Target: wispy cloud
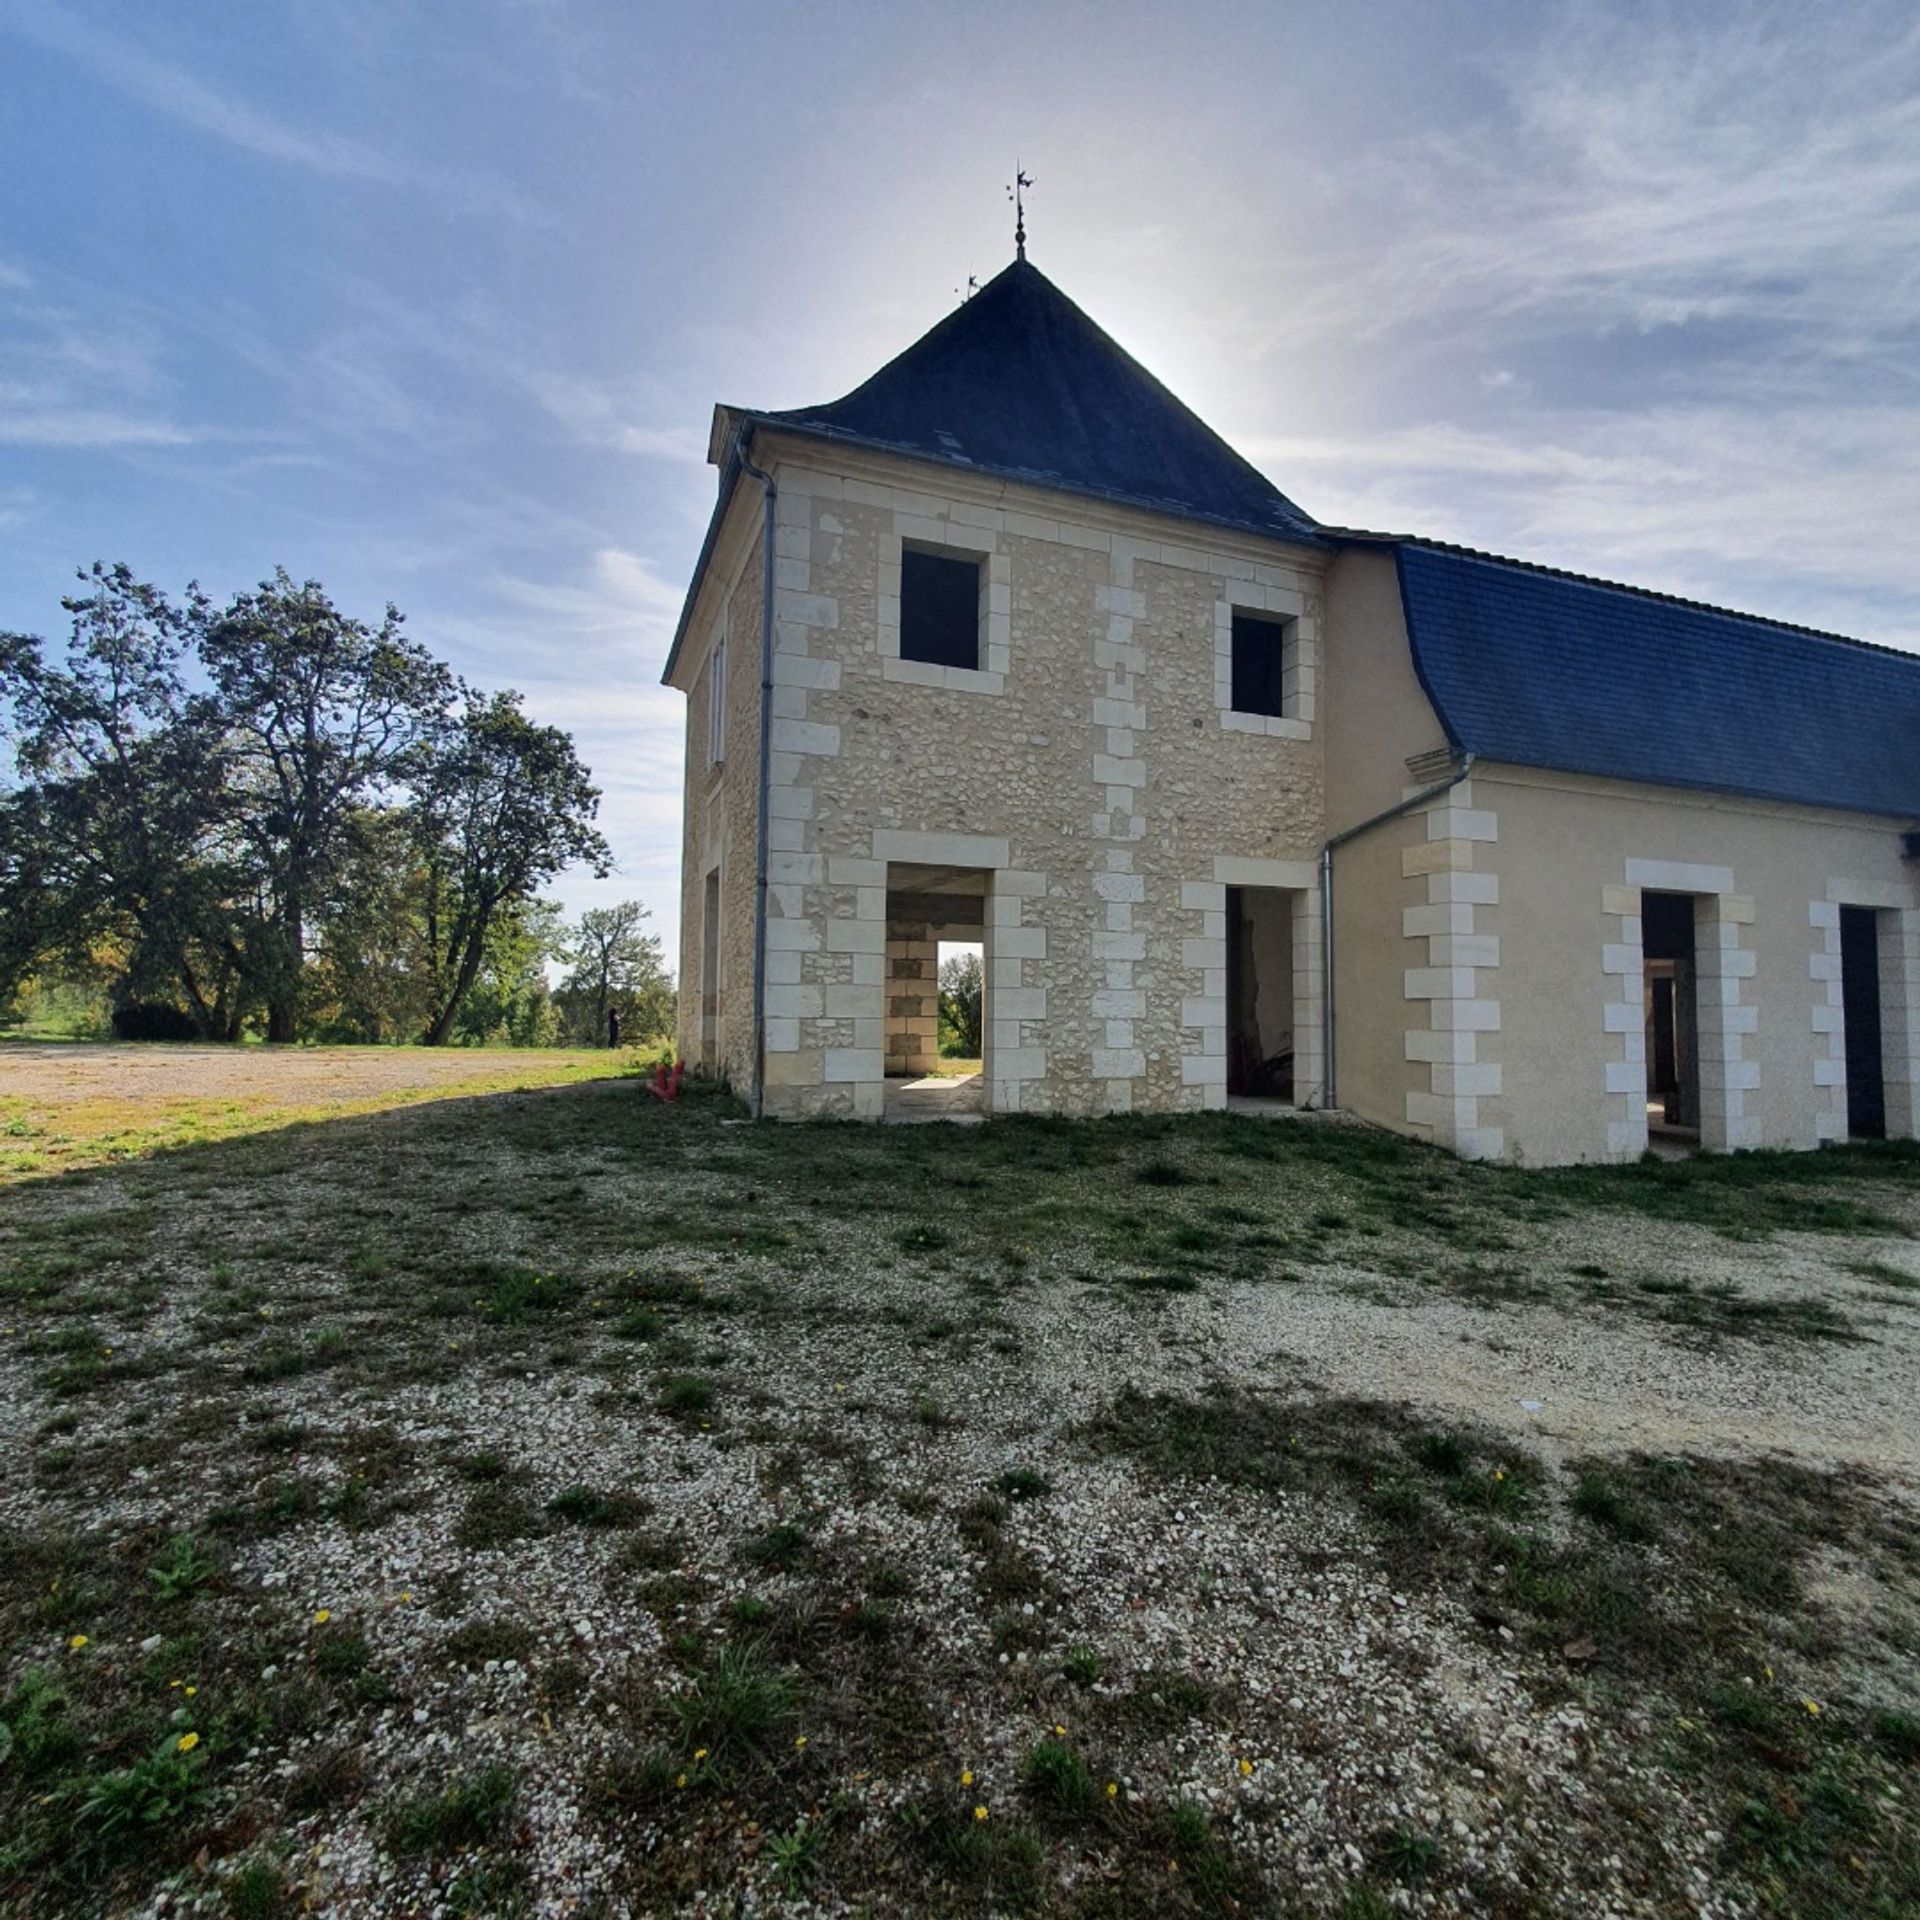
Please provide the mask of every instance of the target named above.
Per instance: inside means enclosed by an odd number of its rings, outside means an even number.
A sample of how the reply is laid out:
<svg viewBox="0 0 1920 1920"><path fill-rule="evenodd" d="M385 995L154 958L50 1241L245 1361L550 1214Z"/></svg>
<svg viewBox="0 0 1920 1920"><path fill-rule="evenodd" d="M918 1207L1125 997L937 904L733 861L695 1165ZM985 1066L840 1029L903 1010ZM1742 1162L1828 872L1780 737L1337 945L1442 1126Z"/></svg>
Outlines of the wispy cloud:
<svg viewBox="0 0 1920 1920"><path fill-rule="evenodd" d="M359 136L323 128L303 128L208 84L184 66L99 29L71 10L36 0L19 0L0 20L0 28L81 64L123 94L197 132L264 159L337 181L382 183L427 194L454 212L508 217L528 225L549 225L548 213L504 183L452 171L416 165Z"/></svg>
<svg viewBox="0 0 1920 1920"><path fill-rule="evenodd" d="M0 384L0 443L50 448L101 449L187 445L192 437L187 431L165 422L126 416L105 411L49 406L31 393L15 392Z"/></svg>

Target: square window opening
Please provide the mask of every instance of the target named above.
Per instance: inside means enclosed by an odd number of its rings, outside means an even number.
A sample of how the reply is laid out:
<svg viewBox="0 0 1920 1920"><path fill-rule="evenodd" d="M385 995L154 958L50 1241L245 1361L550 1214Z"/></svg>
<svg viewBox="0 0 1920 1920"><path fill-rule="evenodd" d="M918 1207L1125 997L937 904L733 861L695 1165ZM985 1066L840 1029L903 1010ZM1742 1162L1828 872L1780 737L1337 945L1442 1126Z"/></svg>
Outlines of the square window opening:
<svg viewBox="0 0 1920 1920"><path fill-rule="evenodd" d="M902 659L977 671L981 664L982 585L984 569L981 557L905 545L901 555L900 652Z"/></svg>
<svg viewBox="0 0 1920 1920"><path fill-rule="evenodd" d="M1291 619L1235 609L1232 614L1231 702L1233 711L1272 717L1292 717L1297 709L1296 623Z"/></svg>

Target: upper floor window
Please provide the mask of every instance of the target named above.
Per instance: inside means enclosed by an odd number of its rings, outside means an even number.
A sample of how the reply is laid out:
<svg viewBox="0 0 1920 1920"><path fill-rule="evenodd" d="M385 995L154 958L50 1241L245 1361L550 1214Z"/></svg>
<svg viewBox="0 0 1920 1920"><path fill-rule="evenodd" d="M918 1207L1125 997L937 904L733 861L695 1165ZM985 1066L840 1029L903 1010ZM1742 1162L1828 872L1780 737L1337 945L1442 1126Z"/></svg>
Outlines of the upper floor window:
<svg viewBox="0 0 1920 1920"><path fill-rule="evenodd" d="M982 589L983 568L980 558L904 545L901 556L900 615L900 658L934 665L976 670L981 666Z"/></svg>
<svg viewBox="0 0 1920 1920"><path fill-rule="evenodd" d="M1231 618L1231 707L1234 712L1288 718L1296 713L1299 682L1295 622L1291 619L1234 608Z"/></svg>
<svg viewBox="0 0 1920 1920"><path fill-rule="evenodd" d="M726 640L722 638L715 645L708 670L708 761L710 766L718 766L725 758L725 740L727 668Z"/></svg>

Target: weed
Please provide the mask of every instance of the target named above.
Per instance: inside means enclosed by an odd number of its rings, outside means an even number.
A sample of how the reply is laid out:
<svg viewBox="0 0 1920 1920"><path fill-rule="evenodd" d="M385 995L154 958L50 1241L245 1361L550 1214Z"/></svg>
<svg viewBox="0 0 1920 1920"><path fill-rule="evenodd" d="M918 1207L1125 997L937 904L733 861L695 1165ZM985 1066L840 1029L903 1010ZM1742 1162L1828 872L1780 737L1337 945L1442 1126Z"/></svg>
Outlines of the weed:
<svg viewBox="0 0 1920 1920"><path fill-rule="evenodd" d="M164 1557L150 1568L150 1575L157 1599L162 1602L172 1602L188 1597L213 1580L217 1572L214 1563L204 1555L191 1534L177 1534L170 1537Z"/></svg>
<svg viewBox="0 0 1920 1920"><path fill-rule="evenodd" d="M797 1897L805 1893L819 1873L822 1835L819 1827L802 1818L792 1829L770 1836L767 1849L770 1870L778 1885L789 1895Z"/></svg>
<svg viewBox="0 0 1920 1920"><path fill-rule="evenodd" d="M474 1489L454 1531L455 1543L463 1548L483 1550L499 1548L545 1531L545 1520L540 1510L519 1493L496 1484L484 1484Z"/></svg>
<svg viewBox="0 0 1920 1920"><path fill-rule="evenodd" d="M1407 1828L1382 1829L1373 1837L1372 1854L1382 1870L1408 1885L1417 1885L1429 1876L1439 1859L1439 1843L1429 1835Z"/></svg>
<svg viewBox="0 0 1920 1920"><path fill-rule="evenodd" d="M630 1495L616 1493L608 1494L584 1485L575 1485L565 1489L548 1502L547 1511L558 1518L591 1527L608 1529L632 1527L646 1512L646 1504Z"/></svg>
<svg viewBox="0 0 1920 1920"><path fill-rule="evenodd" d="M812 1543L804 1528L791 1524L780 1524L756 1536L740 1548L741 1558L752 1565L771 1570L792 1571L806 1564L812 1556Z"/></svg>
<svg viewBox="0 0 1920 1920"><path fill-rule="evenodd" d="M896 1231L893 1237L893 1244L903 1251L911 1253L924 1253L944 1250L948 1244L948 1237L942 1229L930 1223L921 1222L911 1224Z"/></svg>
<svg viewBox="0 0 1920 1920"><path fill-rule="evenodd" d="M1082 1819L1097 1806L1097 1789L1084 1759L1060 1738L1046 1738L1035 1745L1022 1765L1021 1779L1030 1796L1054 1818Z"/></svg>
<svg viewBox="0 0 1920 1920"><path fill-rule="evenodd" d="M96 1778L79 1806L82 1821L110 1841L124 1841L136 1833L180 1822L206 1795L199 1776L205 1759L195 1734L168 1734L148 1757L128 1767Z"/></svg>
<svg viewBox="0 0 1920 1920"><path fill-rule="evenodd" d="M519 1623L493 1619L485 1619L467 1623L448 1634L443 1643L443 1650L448 1659L459 1665L478 1665L490 1661L522 1660L531 1650L535 1641L532 1631Z"/></svg>
<svg viewBox="0 0 1920 1920"><path fill-rule="evenodd" d="M697 1676L689 1689L670 1702L685 1750L706 1749L716 1756L764 1758L770 1742L790 1723L796 1709L797 1691L793 1675L775 1666L763 1640L743 1640L726 1645L708 1669Z"/></svg>
<svg viewBox="0 0 1920 1920"><path fill-rule="evenodd" d="M713 1412L716 1402L716 1391L712 1381L702 1375L688 1374L674 1374L663 1377L657 1384L657 1407L663 1413L682 1420L704 1419Z"/></svg>
<svg viewBox="0 0 1920 1920"><path fill-rule="evenodd" d="M1062 1661L1061 1672L1070 1683L1083 1689L1090 1689L1097 1683L1103 1673L1103 1663L1099 1654L1091 1645L1080 1643L1069 1648Z"/></svg>
<svg viewBox="0 0 1920 1920"><path fill-rule="evenodd" d="M437 1793L404 1800L390 1812L385 1823L387 1844L394 1853L405 1856L476 1847L497 1836L505 1825L517 1795L517 1779L511 1768L495 1763Z"/></svg>
<svg viewBox="0 0 1920 1920"><path fill-rule="evenodd" d="M293 1910L283 1870L277 1862L265 1857L245 1862L227 1877L222 1887L222 1899L226 1912L234 1920L275 1920Z"/></svg>
<svg viewBox="0 0 1920 1920"><path fill-rule="evenodd" d="M996 1483L1002 1494L1011 1501L1022 1502L1038 1499L1051 1491L1051 1482L1035 1468L1024 1466L1002 1474Z"/></svg>

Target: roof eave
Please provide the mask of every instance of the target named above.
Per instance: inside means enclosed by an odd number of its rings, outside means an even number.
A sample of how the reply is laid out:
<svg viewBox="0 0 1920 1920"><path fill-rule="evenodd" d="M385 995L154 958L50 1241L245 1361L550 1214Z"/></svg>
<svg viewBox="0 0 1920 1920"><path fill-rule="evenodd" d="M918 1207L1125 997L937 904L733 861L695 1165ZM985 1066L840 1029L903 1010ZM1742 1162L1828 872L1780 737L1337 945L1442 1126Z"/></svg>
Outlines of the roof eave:
<svg viewBox="0 0 1920 1920"><path fill-rule="evenodd" d="M1091 486L1054 474L938 455L922 449L778 413L739 413L740 422L827 443L855 447L951 472L972 473L1154 514L1165 517L1321 550L1330 544L1319 527L1304 518L1283 527L1207 513L1178 503Z"/></svg>

